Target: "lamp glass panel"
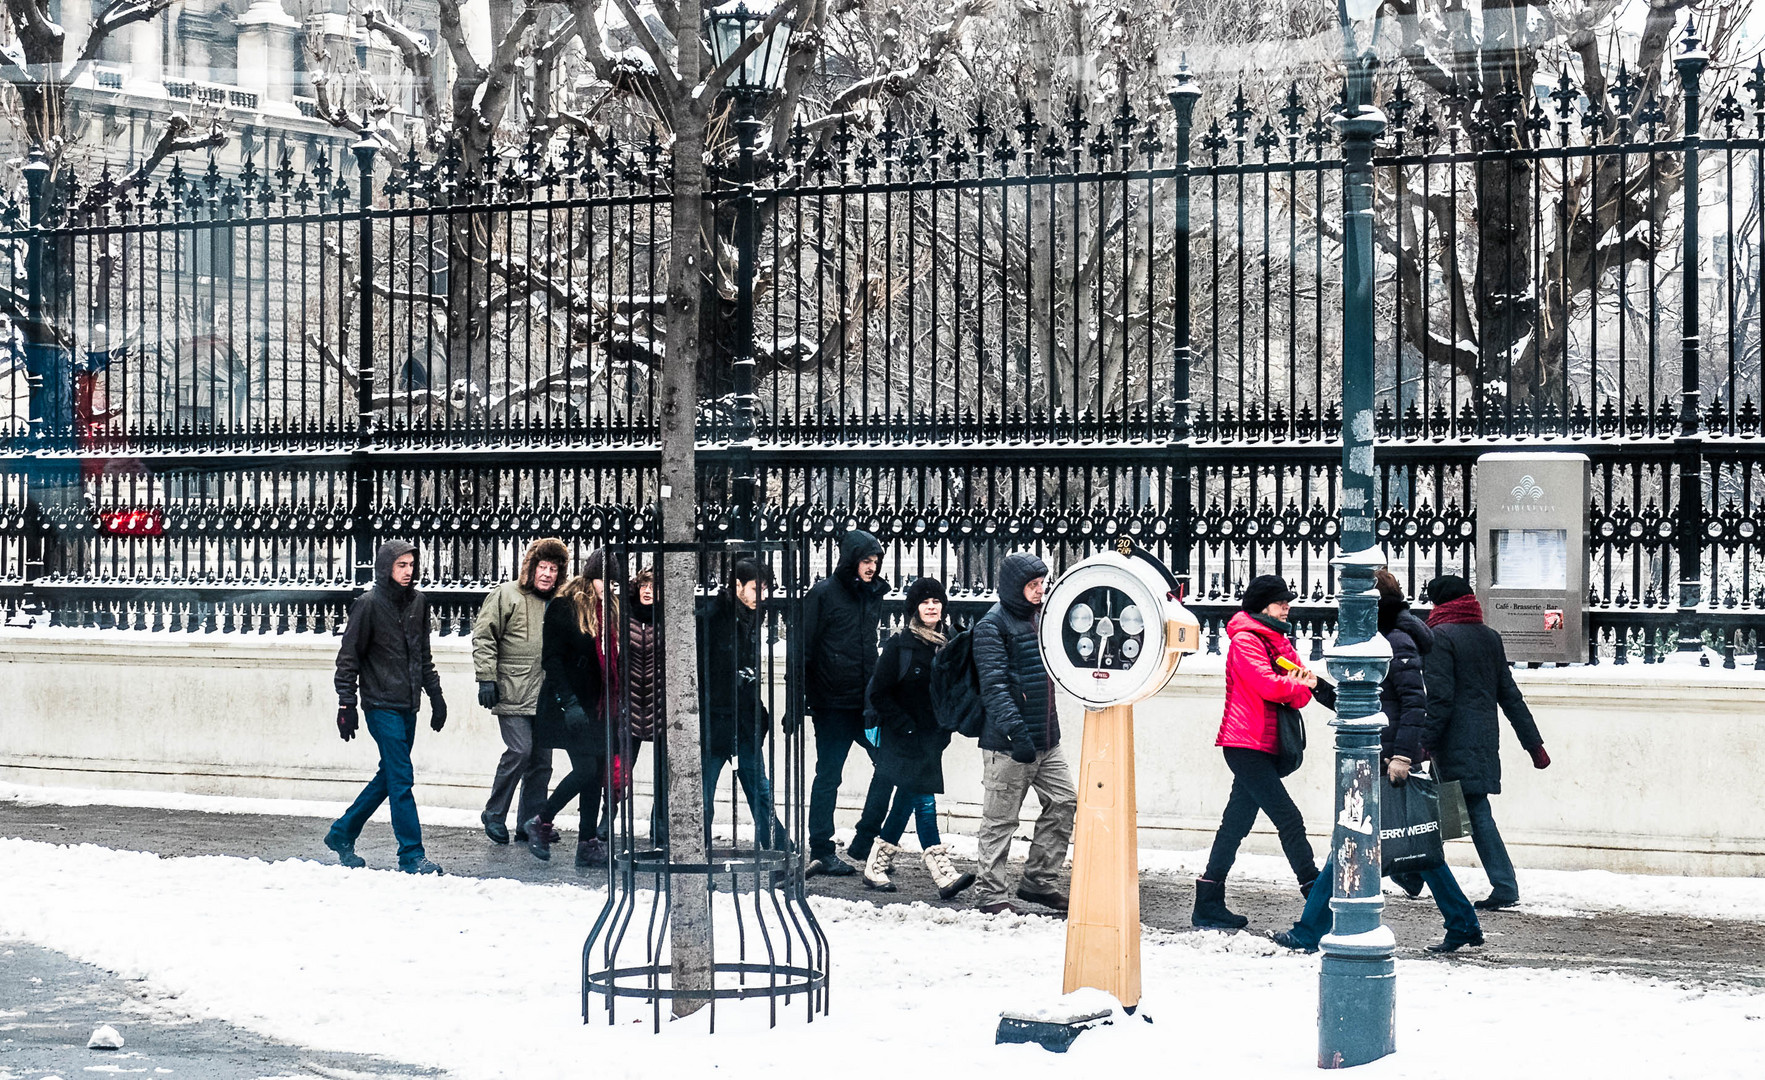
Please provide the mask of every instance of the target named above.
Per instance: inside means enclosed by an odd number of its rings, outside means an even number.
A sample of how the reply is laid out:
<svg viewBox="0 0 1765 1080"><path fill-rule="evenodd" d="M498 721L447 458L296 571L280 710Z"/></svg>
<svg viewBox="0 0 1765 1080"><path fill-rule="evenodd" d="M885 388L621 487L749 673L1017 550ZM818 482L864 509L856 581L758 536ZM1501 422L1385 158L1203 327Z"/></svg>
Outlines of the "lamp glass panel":
<svg viewBox="0 0 1765 1080"><path fill-rule="evenodd" d="M732 17L720 15L714 11L711 23L711 35L714 58L718 64L722 63L738 49L744 36L744 25L742 20Z"/></svg>

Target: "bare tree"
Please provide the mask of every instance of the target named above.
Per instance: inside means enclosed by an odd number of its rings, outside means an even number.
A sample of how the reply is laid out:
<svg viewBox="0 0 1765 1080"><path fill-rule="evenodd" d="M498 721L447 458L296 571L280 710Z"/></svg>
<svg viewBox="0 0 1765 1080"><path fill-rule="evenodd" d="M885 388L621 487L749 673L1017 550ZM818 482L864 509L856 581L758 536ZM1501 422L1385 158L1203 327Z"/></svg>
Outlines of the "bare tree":
<svg viewBox="0 0 1765 1080"><path fill-rule="evenodd" d="M1674 240L1661 225L1684 180L1678 160L1662 154L1651 175L1616 153L1566 159L1554 176L1533 176L1544 164L1519 153L1485 157L1472 166L1468 198L1423 200L1406 188L1380 200L1386 210L1376 229L1379 246L1395 264L1402 294L1420 298L1425 277L1436 275L1430 304L1410 303L1403 314L1402 341L1433 369L1484 381L1479 394L1500 393L1511 403L1536 405L1563 400L1570 369L1571 319L1606 275L1626 263L1648 266ZM1609 141L1620 129L1669 128L1679 121L1670 58L1692 0L1651 0L1632 55L1617 56L1615 25L1623 0L1484 0L1479 18L1455 0L1387 0L1398 64L1417 114L1426 109L1432 130L1462 132L1461 150L1528 150L1552 141ZM1737 35L1750 3L1718 5L1702 36L1718 56ZM1429 267L1421 240L1424 228L1436 237L1459 235L1461 250L1440 252L1441 266ZM1548 109L1536 99L1533 87L1554 70L1562 81ZM1547 268L1551 287L1540 297L1532 285ZM1497 387L1490 374L1510 372L1512 384ZM1619 223L1653 223L1653 228L1619 230Z"/></svg>

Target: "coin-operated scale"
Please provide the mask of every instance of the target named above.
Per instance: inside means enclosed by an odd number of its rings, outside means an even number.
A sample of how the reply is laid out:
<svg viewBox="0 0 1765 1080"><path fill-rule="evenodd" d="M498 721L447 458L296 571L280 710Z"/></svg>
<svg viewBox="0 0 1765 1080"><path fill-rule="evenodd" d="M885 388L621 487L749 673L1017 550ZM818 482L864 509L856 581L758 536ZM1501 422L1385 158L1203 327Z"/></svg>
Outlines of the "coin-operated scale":
<svg viewBox="0 0 1765 1080"><path fill-rule="evenodd" d="M1137 852L1133 724L1133 703L1160 691L1176 671L1182 654L1196 651L1200 640L1198 620L1180 603L1178 582L1162 563L1124 539L1077 564L1060 577L1044 601L1039 641L1043 659L1054 682L1086 707L1067 933L1064 992L1090 986L1109 992L1129 1010L1137 1006L1141 993L1141 932Z"/></svg>

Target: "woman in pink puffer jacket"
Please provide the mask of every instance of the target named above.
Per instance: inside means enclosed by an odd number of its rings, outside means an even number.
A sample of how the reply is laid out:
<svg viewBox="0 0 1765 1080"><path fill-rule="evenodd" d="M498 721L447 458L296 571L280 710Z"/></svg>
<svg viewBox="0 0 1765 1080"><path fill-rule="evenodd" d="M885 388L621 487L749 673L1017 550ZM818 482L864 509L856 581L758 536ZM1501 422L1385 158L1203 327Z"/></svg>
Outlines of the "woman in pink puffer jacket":
<svg viewBox="0 0 1765 1080"><path fill-rule="evenodd" d="M1319 875L1301 813L1287 792L1277 769L1277 703L1303 708L1311 699L1317 676L1304 668L1291 641L1288 617L1295 594L1278 575L1262 575L1253 580L1245 591L1241 609L1227 624L1226 702L1218 739L1234 781L1204 876L1198 880L1192 925L1205 928L1240 929L1249 921L1226 908L1223 888L1240 846L1261 810L1272 822L1304 896ZM1278 655L1303 668L1289 675L1275 666Z"/></svg>

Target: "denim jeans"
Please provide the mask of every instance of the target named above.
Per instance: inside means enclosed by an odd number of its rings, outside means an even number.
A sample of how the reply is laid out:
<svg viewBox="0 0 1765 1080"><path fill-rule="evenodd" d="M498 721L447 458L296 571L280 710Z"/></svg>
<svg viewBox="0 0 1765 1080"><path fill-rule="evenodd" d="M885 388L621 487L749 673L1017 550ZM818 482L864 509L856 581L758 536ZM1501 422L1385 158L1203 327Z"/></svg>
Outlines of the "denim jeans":
<svg viewBox="0 0 1765 1080"><path fill-rule="evenodd" d="M937 821L935 795L912 792L902 789L897 789L888 815L879 833L880 838L891 844L899 844L909 819L913 819L922 851L941 844Z"/></svg>
<svg viewBox="0 0 1765 1080"><path fill-rule="evenodd" d="M352 804L330 828L331 836L354 844L366 823L383 802L389 802L393 830L399 845L398 857L401 868L409 866L426 857L413 792L414 774L410 756L417 725L416 712L369 708L364 714L365 726L379 748L379 769Z"/></svg>
<svg viewBox="0 0 1765 1080"><path fill-rule="evenodd" d="M900 788L879 775L873 777L868 791L865 805L847 853L854 858L867 858L874 840L879 836L889 844L898 844L910 818L914 820L922 851L941 843L937 824L935 796L928 793L919 793Z"/></svg>
<svg viewBox="0 0 1765 1080"><path fill-rule="evenodd" d="M1491 886L1491 897L1500 900L1513 900L1518 898L1517 879L1515 869L1493 817L1488 795L1467 793L1465 797L1473 843Z"/></svg>
<svg viewBox="0 0 1765 1080"><path fill-rule="evenodd" d="M757 843L760 848L788 848L788 832L775 816L770 784L765 772L759 739L744 737L738 740L736 777L746 797L746 802L754 820ZM713 821L717 786L728 758L707 752L702 757L704 788L704 822L709 837ZM770 835L762 823L769 821L771 825Z"/></svg>
<svg viewBox="0 0 1765 1080"><path fill-rule="evenodd" d="M816 760L808 813L809 853L811 860L825 858L834 855L834 812L845 765L854 742L862 744L864 724L861 712L854 710L823 710L814 714L813 719Z"/></svg>
<svg viewBox="0 0 1765 1080"><path fill-rule="evenodd" d="M1449 867L1443 866L1416 873L1427 885L1442 915L1448 935L1466 939L1481 928L1474 908L1459 886ZM1308 947L1315 947L1331 927L1331 911L1329 905L1333 887L1333 855L1326 863L1307 901L1301 917L1290 932L1296 943Z"/></svg>

